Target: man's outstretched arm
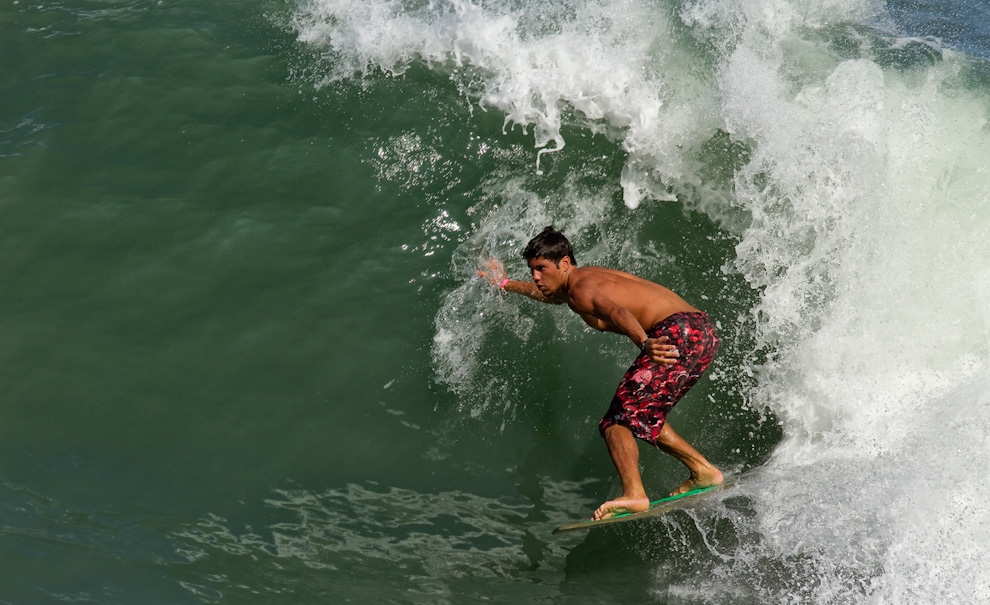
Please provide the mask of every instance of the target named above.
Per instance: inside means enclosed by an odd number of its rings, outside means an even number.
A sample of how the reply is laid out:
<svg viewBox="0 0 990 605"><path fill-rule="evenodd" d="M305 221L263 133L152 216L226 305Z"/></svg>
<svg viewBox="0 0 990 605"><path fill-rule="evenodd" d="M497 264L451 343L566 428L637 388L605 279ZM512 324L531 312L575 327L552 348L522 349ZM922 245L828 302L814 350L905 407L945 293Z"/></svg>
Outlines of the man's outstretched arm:
<svg viewBox="0 0 990 605"><path fill-rule="evenodd" d="M502 262L496 259L489 259L487 263L487 269L477 271L478 276L486 279L495 286L505 291L520 294L541 302L549 304L560 304L565 301L551 299L542 294L532 281L519 281L508 279Z"/></svg>

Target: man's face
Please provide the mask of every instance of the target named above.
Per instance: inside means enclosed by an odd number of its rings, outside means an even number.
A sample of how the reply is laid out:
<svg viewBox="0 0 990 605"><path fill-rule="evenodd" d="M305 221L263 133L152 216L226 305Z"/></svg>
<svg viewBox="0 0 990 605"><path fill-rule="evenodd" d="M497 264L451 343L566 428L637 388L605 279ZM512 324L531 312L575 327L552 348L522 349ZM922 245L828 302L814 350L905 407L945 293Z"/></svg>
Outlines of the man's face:
<svg viewBox="0 0 990 605"><path fill-rule="evenodd" d="M569 258L563 258L558 265L552 261L542 257L536 257L528 261L528 265L531 271L532 278L537 287L544 296L552 297L559 292L566 282L566 270L570 265Z"/></svg>

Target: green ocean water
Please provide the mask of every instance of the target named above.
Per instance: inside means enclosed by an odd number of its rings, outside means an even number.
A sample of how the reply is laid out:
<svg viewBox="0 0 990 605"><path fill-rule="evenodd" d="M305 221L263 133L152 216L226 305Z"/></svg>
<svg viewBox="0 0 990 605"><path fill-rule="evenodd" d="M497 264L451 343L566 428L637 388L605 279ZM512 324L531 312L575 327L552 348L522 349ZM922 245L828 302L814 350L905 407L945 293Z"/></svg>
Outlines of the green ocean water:
<svg viewBox="0 0 990 605"><path fill-rule="evenodd" d="M735 178L756 146L714 128L700 148L683 150L705 186L690 177L672 188L680 201L624 205L620 182L629 153L613 126L599 127L564 105L564 148L537 161L532 130L505 124L505 112L478 107L474 78L424 60L327 83L323 78L342 57L301 41L293 21L303 3L71 0L50 3L8 2L0 8L0 603L199 603L711 602L723 595L716 586L754 578L761 589L732 602L763 602L762 594L801 596L815 562L800 555L737 561L763 539L741 520L763 513L754 490L723 498L716 514L677 514L649 526L560 538L549 535L555 525L585 516L618 489L596 425L634 351L625 339L590 332L568 312L498 295L472 274L485 254L503 256L517 277L525 277L518 252L540 220L572 227L579 259L625 268L670 286L718 321L726 344L709 378L691 392L670 418L677 430L724 470L741 475L767 462L783 434L776 409L753 404L754 372L773 350L758 334L761 289L733 266L750 212L737 203L711 212L712 201L732 198ZM644 479L656 494L672 488L685 478L675 461L644 449ZM697 41L699 82L715 80L714 51Z"/></svg>
<svg viewBox="0 0 990 605"><path fill-rule="evenodd" d="M453 595L487 594L498 601L555 593L567 566L595 566L602 553L565 563L549 531L545 482L577 481L579 497L553 518L586 513L609 489L612 471L594 427L622 370L619 361L602 366L601 347L622 345L583 333L578 320L557 318L578 343L554 343L554 320L545 308L525 310L541 324L525 353L517 341L491 345L490 357L521 387L511 409L472 417L455 394L436 381L430 353L441 298L465 278L450 268L459 234L438 241L427 226L441 214L463 221L501 175L517 173L538 193L550 194L576 171L593 187L613 189L608 215L634 238L662 241L678 250L670 277L688 298L709 290L712 274L733 245L708 220L672 205L632 215L614 190L623 152L602 137L576 143L535 176L531 140L519 131L502 135L500 115L473 111L455 86L424 68L368 85L354 83L317 90L300 73L312 63L282 23L291 7L261 3L66 2L47 5L8 4L2 11L2 228L2 362L0 600L16 603L77 599L101 602L231 602L404 601L450 580ZM717 459L747 464L728 451L746 431L707 433L699 424L732 408L705 406L699 392L682 428ZM678 480L680 470L657 456L646 467L662 490ZM369 541L409 542L409 553L340 545L353 532ZM459 549L481 552L477 565L438 574L435 565L456 567ZM377 516L412 498L392 523L372 523ZM429 537L459 542L438 554L429 552ZM412 132L419 142L404 146L395 141ZM334 522L357 526L335 535ZM470 527L476 516L495 528ZM607 595L613 581L591 591Z"/></svg>

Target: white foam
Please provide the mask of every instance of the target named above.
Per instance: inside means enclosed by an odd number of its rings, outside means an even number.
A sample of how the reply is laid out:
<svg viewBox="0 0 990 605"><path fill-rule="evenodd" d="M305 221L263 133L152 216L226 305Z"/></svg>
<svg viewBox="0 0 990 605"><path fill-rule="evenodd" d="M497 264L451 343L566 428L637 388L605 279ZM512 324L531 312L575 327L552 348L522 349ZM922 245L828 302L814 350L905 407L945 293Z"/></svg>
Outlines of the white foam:
<svg viewBox="0 0 990 605"><path fill-rule="evenodd" d="M790 496L765 504L762 534L786 552L856 562L854 573L871 581L856 589L874 602L985 603L990 583L983 547L965 535L985 536L987 514L972 503L990 498L986 474L988 451L985 407L990 385L983 377L990 359L990 271L990 210L990 144L985 103L956 80L961 58L948 52L942 62L902 74L866 59L837 59L823 79L807 78L797 87L781 61L763 42L734 48L724 64L720 83L725 95L725 120L736 136L755 141L756 152L736 180L736 201L750 210L754 219L737 249L736 267L764 292L758 309L760 338L778 353L762 370L755 402L768 404L785 423L785 437L765 471L790 485ZM856 528L856 541L838 528Z"/></svg>
<svg viewBox="0 0 990 605"><path fill-rule="evenodd" d="M405 72L413 61L423 61L451 71L481 109L496 109L505 115L505 128L533 129L538 172L540 154L563 148L562 109L568 107L588 119L600 121L617 130L629 158L622 182L627 206L636 207L644 197L670 198L657 184L658 176L684 172L676 149L698 136L697 123L711 118L713 110L707 84L696 76L705 67L685 51L669 21L668 12L641 0L509 3L473 3L467 0L436 1L417 9L405 9L400 3L386 0L310 0L298 11L293 23L300 41L326 54L318 84L379 72L395 75Z"/></svg>

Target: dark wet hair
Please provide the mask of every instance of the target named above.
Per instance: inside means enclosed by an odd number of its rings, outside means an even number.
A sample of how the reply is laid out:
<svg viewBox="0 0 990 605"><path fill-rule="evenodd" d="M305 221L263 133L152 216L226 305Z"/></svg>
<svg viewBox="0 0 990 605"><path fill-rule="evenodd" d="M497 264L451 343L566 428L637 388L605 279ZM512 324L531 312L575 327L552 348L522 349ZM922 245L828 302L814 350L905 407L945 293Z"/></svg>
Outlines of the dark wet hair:
<svg viewBox="0 0 990 605"><path fill-rule="evenodd" d="M555 230L552 225L547 227L539 234L530 240L522 254L527 261L536 258L544 258L551 261L556 265L565 257L569 258L572 264L576 266L577 262L574 256L572 246L563 233Z"/></svg>

